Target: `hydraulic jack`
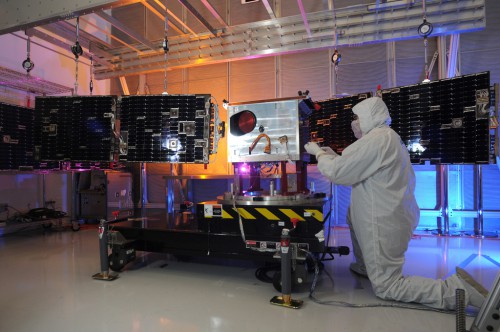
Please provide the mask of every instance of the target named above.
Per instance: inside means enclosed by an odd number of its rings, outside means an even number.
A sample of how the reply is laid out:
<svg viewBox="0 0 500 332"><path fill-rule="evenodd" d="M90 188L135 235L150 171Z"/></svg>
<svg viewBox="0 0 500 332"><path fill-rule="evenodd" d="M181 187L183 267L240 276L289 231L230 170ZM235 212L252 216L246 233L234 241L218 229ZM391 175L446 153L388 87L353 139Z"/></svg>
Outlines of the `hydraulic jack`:
<svg viewBox="0 0 500 332"><path fill-rule="evenodd" d="M298 309L302 306L303 302L302 300L295 300L291 298L292 278L291 274L292 268L292 263L293 249L297 250L297 246L290 246L290 237L288 229L284 228L282 230L280 246L281 270L281 282L282 296L276 296L271 299L270 302L272 304L290 308Z"/></svg>
<svg viewBox="0 0 500 332"><path fill-rule="evenodd" d="M108 221L102 219L98 228L99 234L99 244L100 258L101 272L93 275L92 278L97 280L112 281L118 278L118 275L113 275L109 273L108 247L108 236L109 232Z"/></svg>

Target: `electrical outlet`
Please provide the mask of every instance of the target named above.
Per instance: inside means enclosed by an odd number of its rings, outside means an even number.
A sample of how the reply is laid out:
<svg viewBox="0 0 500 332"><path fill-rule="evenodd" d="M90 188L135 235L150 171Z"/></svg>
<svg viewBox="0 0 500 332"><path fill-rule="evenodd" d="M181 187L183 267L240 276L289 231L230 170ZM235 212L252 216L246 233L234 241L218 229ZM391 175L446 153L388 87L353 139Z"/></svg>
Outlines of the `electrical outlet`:
<svg viewBox="0 0 500 332"><path fill-rule="evenodd" d="M6 212L8 209L8 204L6 203L0 203L0 213Z"/></svg>

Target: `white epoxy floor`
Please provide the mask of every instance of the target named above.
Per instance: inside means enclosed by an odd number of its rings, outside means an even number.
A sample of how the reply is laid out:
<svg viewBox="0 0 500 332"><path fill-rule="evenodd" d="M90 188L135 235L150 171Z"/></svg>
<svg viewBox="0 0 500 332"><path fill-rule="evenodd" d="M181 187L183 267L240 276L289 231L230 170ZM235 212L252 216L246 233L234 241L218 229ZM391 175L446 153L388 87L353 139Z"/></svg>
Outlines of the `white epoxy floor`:
<svg viewBox="0 0 500 332"><path fill-rule="evenodd" d="M100 272L97 227L88 225L77 232L61 230L21 232L0 237L0 332L115 331L165 331L186 332L209 331L217 332L318 331L340 332L344 331L367 332L377 331L392 332L411 331L440 332L456 330L455 316L436 312L383 307L377 308L350 308L316 303L308 298L310 282L291 297L304 300L303 308L295 310L271 305L269 299L278 294L271 285L258 280L254 274L259 264L246 261L196 259L190 262L180 262L170 255L140 252L136 261L127 266L116 281L100 281L92 279L93 274ZM413 239L408 252L405 273L441 278L454 272L455 266L461 265L489 289L500 269L500 241L496 239L482 239L420 235ZM359 304L385 303L373 295L369 282L350 273L347 267L353 258L350 254L325 263L325 270L321 273L314 295L320 302L341 301ZM350 247L348 229L336 227L332 241L333 246L346 245ZM467 328L472 324L473 317L467 317ZM473 316L478 311L468 310Z"/></svg>

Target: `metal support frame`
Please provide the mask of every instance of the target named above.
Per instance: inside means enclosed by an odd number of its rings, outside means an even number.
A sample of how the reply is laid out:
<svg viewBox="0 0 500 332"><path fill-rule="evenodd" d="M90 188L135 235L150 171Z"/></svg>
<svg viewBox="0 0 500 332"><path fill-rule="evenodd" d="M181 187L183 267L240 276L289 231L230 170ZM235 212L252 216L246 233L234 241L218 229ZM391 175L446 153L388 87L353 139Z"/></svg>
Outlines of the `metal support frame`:
<svg viewBox="0 0 500 332"><path fill-rule="evenodd" d="M415 6L394 9L382 15L379 11L367 12L366 6L354 6L347 9L335 10L335 19L330 11L308 13L307 18L311 33L311 38L304 31L304 22L301 15L285 17L235 26L219 31L212 31L213 27L209 27L211 34L201 34L196 38L180 36L171 38L168 43L170 47L168 65L169 69L180 68L253 58L335 47L333 26L337 26L337 46L344 46L360 45L365 43L390 41L420 37L414 27L421 23L421 10ZM435 35L444 35L453 32L464 32L484 29L485 25L484 0L463 0L459 5L455 2L435 2L428 4L427 15L434 25ZM119 48L115 50L117 68L96 68L95 79L103 79L142 72L152 72L161 71L164 67L164 54L159 50L137 58L136 53ZM179 0L184 4L187 0Z"/></svg>
<svg viewBox="0 0 500 332"><path fill-rule="evenodd" d="M140 43L146 46L152 50L156 50L160 49L160 45L151 42L143 37L139 34L129 28L124 24L112 16L107 14L103 11L98 11L93 13L103 19L109 23L115 28L119 30Z"/></svg>
<svg viewBox="0 0 500 332"><path fill-rule="evenodd" d="M307 35L310 39L312 36L311 31L307 17L307 13L305 12L302 0L297 0L297 1L300 11L303 21L303 23L307 33Z"/></svg>
<svg viewBox="0 0 500 332"><path fill-rule="evenodd" d="M440 36L437 38L438 64L438 79L443 79L447 77L447 45L447 36Z"/></svg>
<svg viewBox="0 0 500 332"><path fill-rule="evenodd" d="M448 165L437 165L437 179L439 186L439 207L441 211L441 216L438 221L438 231L440 235L449 235L449 217L448 194L449 192L448 187L449 173L449 169Z"/></svg>
<svg viewBox="0 0 500 332"><path fill-rule="evenodd" d="M29 29L25 32L31 37L36 37L47 42L51 44L62 48L66 50L70 50L73 42L66 42L59 39L49 34L44 32L38 28L34 29ZM102 66L111 66L110 62L108 62L105 58L113 56L109 53L100 49L94 48L92 51L94 54L100 56L98 57L94 57L93 60L94 61ZM82 57L90 61L90 55L87 51L83 53ZM84 48L88 49L88 43L83 45ZM51 28L46 30L50 32ZM74 40L74 35L72 37ZM44 28L48 28L48 26ZM68 41L71 39L67 39ZM52 51L56 52L55 50ZM99 58L100 57L104 59Z"/></svg>
<svg viewBox="0 0 500 332"><path fill-rule="evenodd" d="M31 75L27 76L25 72L24 73L0 66L0 86L20 91L27 91L34 94L41 95L49 95L69 93L72 94L73 88L65 86L36 77Z"/></svg>
<svg viewBox="0 0 500 332"><path fill-rule="evenodd" d="M123 93L123 95L130 95L130 93L126 79L124 76L120 76L122 77L119 77L119 81L121 85Z"/></svg>
<svg viewBox="0 0 500 332"><path fill-rule="evenodd" d="M386 43L386 47L387 79L387 87L394 87L397 85L396 74L396 48L394 40Z"/></svg>
<svg viewBox="0 0 500 332"><path fill-rule="evenodd" d="M206 21L200 13L186 0L178 0L201 24L213 35L217 35L217 30L207 21Z"/></svg>
<svg viewBox="0 0 500 332"><path fill-rule="evenodd" d="M142 0L88 0L84 1L76 0L54 0L52 1L37 1L39 2L30 1L29 6L23 1L2 1L2 11L0 11L0 34L18 31L62 20L85 15L95 12L96 10L107 9L134 4Z"/></svg>
<svg viewBox="0 0 500 332"><path fill-rule="evenodd" d="M265 6L266 10L268 13L271 19L276 19L277 17L274 12L269 2L269 0L262 0L263 5ZM299 1L301 0L297 0Z"/></svg>
<svg viewBox="0 0 500 332"><path fill-rule="evenodd" d="M146 93L146 87L147 78L145 74L140 74L139 77L139 82L137 94L141 95L145 95Z"/></svg>
<svg viewBox="0 0 500 332"><path fill-rule="evenodd" d="M155 0L154 3L150 1L144 0L140 2L146 7L146 8L163 21L168 13L176 21L190 33L196 36L196 33L191 29L181 20L174 14L163 5L159 0ZM177 32L180 34L185 34L182 30L169 20L168 20L167 24ZM160 7L166 13L161 13L155 6L155 4Z"/></svg>
<svg viewBox="0 0 500 332"><path fill-rule="evenodd" d="M476 208L478 213L474 223L474 232L475 236L480 237L484 236L484 231L483 208L483 201L482 178L482 165L474 165L475 187Z"/></svg>
<svg viewBox="0 0 500 332"><path fill-rule="evenodd" d="M137 52L137 54L142 54L142 51L133 46L128 43L117 37L109 31L107 31L94 24L88 20L87 20L80 18L80 20L86 24L103 33L110 38L129 48L131 50L135 52ZM97 50L95 53L102 56L103 51L96 48Z"/></svg>
<svg viewBox="0 0 500 332"><path fill-rule="evenodd" d="M450 43L448 60L447 73L447 78L455 77L456 76L460 75L459 61L458 62L459 55L460 35L458 34L454 34L450 35Z"/></svg>
<svg viewBox="0 0 500 332"><path fill-rule="evenodd" d="M228 25L222 18L215 8L210 4L208 0L201 0L202 4L206 7L217 21L221 24L223 28L227 28Z"/></svg>

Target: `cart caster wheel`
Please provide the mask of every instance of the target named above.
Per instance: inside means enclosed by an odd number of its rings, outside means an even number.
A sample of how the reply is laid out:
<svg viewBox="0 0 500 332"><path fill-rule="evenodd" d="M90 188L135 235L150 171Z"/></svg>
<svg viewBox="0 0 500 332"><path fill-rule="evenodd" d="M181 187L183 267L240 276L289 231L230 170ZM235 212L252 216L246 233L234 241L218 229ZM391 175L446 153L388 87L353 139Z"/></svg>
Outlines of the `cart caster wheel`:
<svg viewBox="0 0 500 332"><path fill-rule="evenodd" d="M124 267L126 264L126 263L122 258L121 260L118 254L111 254L108 256L109 262L109 267L112 271L116 272L120 272Z"/></svg>
<svg viewBox="0 0 500 332"><path fill-rule="evenodd" d="M273 277L273 285L276 290L281 293L282 291L281 272L282 271L276 271ZM295 276L293 272L292 271L291 279L292 277L291 287L292 292L295 288L295 284L294 280Z"/></svg>
<svg viewBox="0 0 500 332"><path fill-rule="evenodd" d="M80 224L78 223L73 223L72 226L72 230L75 232L80 230Z"/></svg>

